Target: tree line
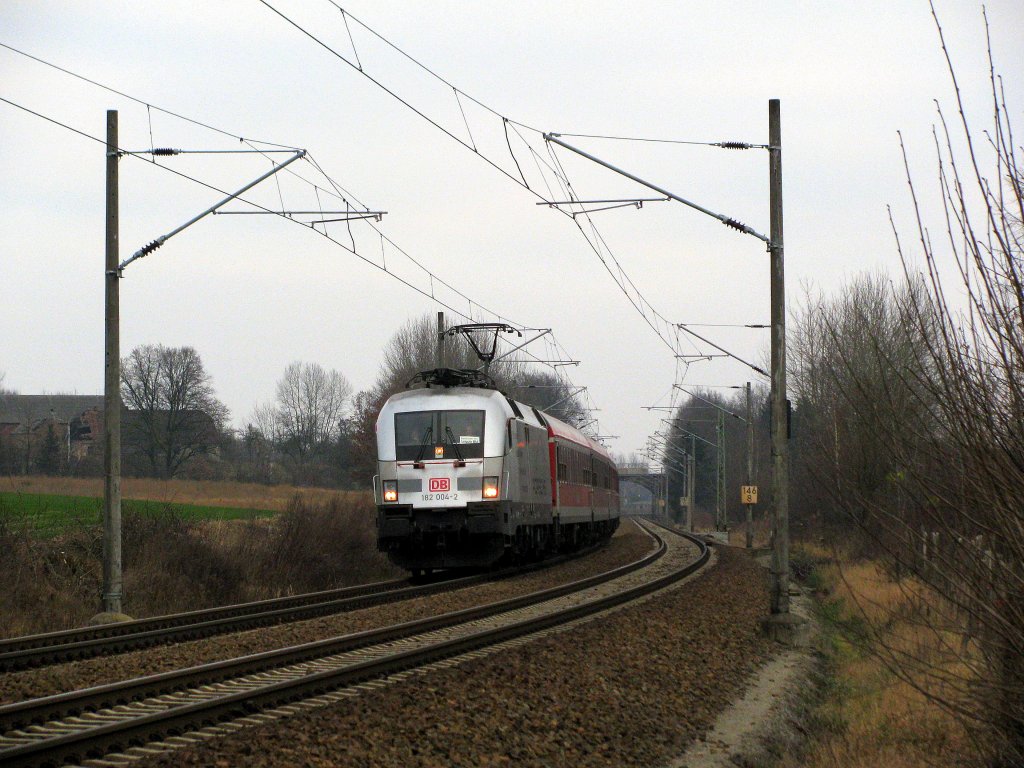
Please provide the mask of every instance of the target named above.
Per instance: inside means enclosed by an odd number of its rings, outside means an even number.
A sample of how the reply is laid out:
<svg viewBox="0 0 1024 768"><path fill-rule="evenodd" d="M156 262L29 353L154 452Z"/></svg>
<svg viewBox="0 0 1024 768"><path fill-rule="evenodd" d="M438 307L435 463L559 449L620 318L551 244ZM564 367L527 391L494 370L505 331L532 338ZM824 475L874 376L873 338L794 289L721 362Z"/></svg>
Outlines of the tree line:
<svg viewBox="0 0 1024 768"><path fill-rule="evenodd" d="M295 361L287 366L276 384L273 398L256 406L239 427L231 424L229 409L218 397L211 377L195 348L147 344L138 346L123 359L121 376L123 472L128 475L167 478L176 477L366 489L376 471L375 419L387 397L403 389L418 372L436 367L436 330L431 316L425 315L406 322L383 347L379 373L371 388L357 393L344 374L314 362ZM577 424L586 413L580 399L563 379L516 359L497 361L489 371L498 387L514 398ZM10 473L73 474L102 474L101 430L97 428L88 457L79 461L47 460L59 441L51 435L53 446L39 437L30 462L17 455L4 469ZM446 366L456 368L477 368L482 364L464 339L446 339ZM15 394L0 389L0 396ZM0 438L0 462L4 454Z"/></svg>
<svg viewBox="0 0 1024 768"><path fill-rule="evenodd" d="M966 118L954 67L949 63L958 109L951 120L940 109L935 137L940 229L929 231L930 212L919 203L916 181L906 166L916 224L909 238L893 224L901 274L862 273L831 295L808 290L789 321L788 350L792 412L790 512L792 534L881 563L909 599L911 616L899 616L943 642L943 660L865 623L862 630L893 673L958 718L970 736L980 765L1024 766L1024 356L1024 151L1014 138L1001 80L990 66L990 126L977 131ZM704 403L692 397L674 415L671 434L678 439L691 432L715 442ZM756 408L762 509L770 512L767 402L762 391ZM713 450L697 440L698 506L713 508ZM728 474L743 477L744 445L739 426L727 418ZM737 411L740 402L703 390L701 397ZM741 512L728 491L730 518L738 523Z"/></svg>

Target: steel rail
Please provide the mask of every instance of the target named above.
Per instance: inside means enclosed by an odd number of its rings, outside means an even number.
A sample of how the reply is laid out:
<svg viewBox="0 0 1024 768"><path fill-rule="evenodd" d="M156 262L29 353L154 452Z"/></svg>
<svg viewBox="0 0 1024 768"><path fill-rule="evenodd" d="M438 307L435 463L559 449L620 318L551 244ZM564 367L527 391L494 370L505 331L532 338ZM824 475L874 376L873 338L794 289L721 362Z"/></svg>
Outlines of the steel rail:
<svg viewBox="0 0 1024 768"><path fill-rule="evenodd" d="M706 545L694 537L676 533L700 546L700 556L685 567L645 584L547 615L473 633L461 638L444 640L423 648L395 653L381 659L352 664L340 669L317 672L292 681L281 682L178 707L162 712L18 745L0 751L0 760L6 765L48 764L67 759L79 760L201 726L392 673L545 629L627 601L656 590L702 567L709 557ZM431 631L439 624L462 624L480 617L508 611L532 603L541 602L607 581L648 565L661 557L667 549L664 539L651 533L661 544L656 552L630 564L596 576L511 600L400 625L403 636ZM77 695L81 698L93 695L99 688L47 698L51 701ZM364 642L388 642L371 636L386 630L360 633ZM8 711L19 706L25 715L27 705L40 704L46 699L1 708ZM126 687L113 701L126 702L132 694ZM145 681L128 681L120 686L131 686ZM183 671L190 675L201 668ZM244 663L249 656L234 662Z"/></svg>
<svg viewBox="0 0 1024 768"><path fill-rule="evenodd" d="M599 574L562 585L504 600L398 624L289 647L158 674L0 706L0 734L30 725L91 710L169 693L193 686L204 685L373 645L389 642L518 609L603 583L652 564L665 554L666 546L662 540L658 549L633 562Z"/></svg>
<svg viewBox="0 0 1024 768"><path fill-rule="evenodd" d="M168 732L179 733L197 725L211 725L338 689L421 666L551 628L625 603L656 591L696 571L708 561L708 550L704 546L701 556L686 567L640 586L546 615L436 643L430 646L396 653L383 659L369 660L338 669L314 673L295 681L286 681L182 706L166 712L149 714L126 722L112 723L84 732L66 735L0 752L0 756L11 766L49 764L57 760L90 758L161 738Z"/></svg>
<svg viewBox="0 0 1024 768"><path fill-rule="evenodd" d="M214 608L133 621L6 640L0 647L0 671L5 672L124 652L167 643L200 638L264 626L314 618L436 593L470 585L494 577L488 574L402 587L409 582L403 579L393 581Z"/></svg>
<svg viewBox="0 0 1024 768"><path fill-rule="evenodd" d="M494 581L552 566L592 552L596 547L590 547L579 551L550 558L540 562L454 578L442 574L425 584L411 583L409 579L400 579L212 608L84 628L0 640L0 673L125 652L167 643L198 639L233 632L336 614L459 589L489 581Z"/></svg>
<svg viewBox="0 0 1024 768"><path fill-rule="evenodd" d="M146 714L141 717L14 747L0 752L5 765L47 764L66 759L84 759L163 737L166 733L173 733L218 722L393 673L546 629L619 604L656 590L700 568L708 559L708 548L696 538L684 536L701 546L701 556L684 568L643 585L558 612L493 629L484 630L465 637L442 641L423 648L396 653L382 659L357 663L338 669L314 673L293 681L281 682L182 706L164 712ZM608 574L603 574L573 583L578 587ZM665 541L661 539L660 553L666 550ZM641 561L625 567L635 569ZM621 568L608 573L621 574Z"/></svg>
<svg viewBox="0 0 1024 768"><path fill-rule="evenodd" d="M388 581L282 597L164 615L91 627L82 627L58 631L0 639L0 655L10 652L46 647L95 638L133 634L139 631L185 625L210 618L226 617L260 612L264 610L311 604L341 597L376 593L408 583L408 579L396 579Z"/></svg>

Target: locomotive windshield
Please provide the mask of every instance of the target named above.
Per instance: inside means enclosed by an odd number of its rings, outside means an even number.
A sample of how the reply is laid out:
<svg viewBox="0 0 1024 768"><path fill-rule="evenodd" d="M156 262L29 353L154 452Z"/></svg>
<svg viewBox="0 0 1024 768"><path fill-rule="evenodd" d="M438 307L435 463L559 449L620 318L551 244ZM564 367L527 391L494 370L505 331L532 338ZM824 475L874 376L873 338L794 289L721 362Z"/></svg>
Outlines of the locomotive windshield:
<svg viewBox="0 0 1024 768"><path fill-rule="evenodd" d="M395 414L396 458L401 461L483 458L484 411L453 411L418 411Z"/></svg>

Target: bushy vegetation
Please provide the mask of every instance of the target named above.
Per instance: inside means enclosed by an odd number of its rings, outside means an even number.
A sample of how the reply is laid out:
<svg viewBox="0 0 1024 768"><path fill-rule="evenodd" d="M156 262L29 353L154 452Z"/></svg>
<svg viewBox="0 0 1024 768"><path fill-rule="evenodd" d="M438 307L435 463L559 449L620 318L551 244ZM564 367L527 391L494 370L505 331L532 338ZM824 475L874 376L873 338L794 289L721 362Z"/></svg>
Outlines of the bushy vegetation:
<svg viewBox="0 0 1024 768"><path fill-rule="evenodd" d="M937 217L946 231L940 239L927 230L930 212L918 204L914 179L908 174L917 215L912 246L896 232L904 276L894 284L882 275L861 275L833 296L809 296L796 320L790 348L797 429L792 445L791 517L806 524L805 533L853 558L834 581L843 597L844 639L876 669L888 692L883 704L898 696L932 704L928 719L953 718L965 736L956 743L976 761L995 766L1024 765L1024 514L1019 489L1024 486L1024 174L1019 143L1015 146L1000 79L993 73L989 84L993 124L980 133L967 122L954 67L950 64L958 117L949 123L940 109L936 131L937 175L942 197ZM938 726L920 737L933 739L936 757L948 747ZM875 727L906 717L926 717L894 711L872 721Z"/></svg>
<svg viewBox="0 0 1024 768"><path fill-rule="evenodd" d="M800 748L780 761L780 768L830 768L834 766L871 765L922 768L935 765L954 766L977 766L981 745L973 741L969 725L951 709L935 706L931 693L930 677L936 669L964 679L972 679L971 654L961 655L962 634L953 626L937 632L934 627L919 620L923 613L942 610L941 598L914 577L896 578L881 560L868 560L840 549L803 544L793 549L800 579L817 591L820 608L817 618L823 630L819 639L820 665L813 688L803 691L803 719L808 739ZM897 649L916 661L897 673L885 661L888 650ZM951 702L969 708L970 700L963 690L948 692Z"/></svg>
<svg viewBox="0 0 1024 768"><path fill-rule="evenodd" d="M144 512L126 511L123 522L124 611L139 617L351 585L401 575L376 551L373 504L366 496L338 495L317 502L295 497L285 511L269 519L205 521L183 515L171 505ZM0 579L6 587L0 594L0 637L55 630L82 625L99 610L102 536L100 526L77 522L51 538L41 538L11 515L0 515Z"/></svg>

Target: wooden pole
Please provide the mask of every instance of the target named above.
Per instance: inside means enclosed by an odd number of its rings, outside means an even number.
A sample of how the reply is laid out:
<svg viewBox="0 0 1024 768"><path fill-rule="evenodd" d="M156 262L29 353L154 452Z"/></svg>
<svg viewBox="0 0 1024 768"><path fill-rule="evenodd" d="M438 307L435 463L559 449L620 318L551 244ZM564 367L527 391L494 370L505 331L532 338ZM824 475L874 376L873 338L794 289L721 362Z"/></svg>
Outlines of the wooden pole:
<svg viewBox="0 0 1024 768"><path fill-rule="evenodd" d="M104 514L102 611L112 613L122 613L121 504L121 448L120 419L121 415L119 337L119 209L118 186L118 111L107 110L106 183L105 308L104 442Z"/></svg>

